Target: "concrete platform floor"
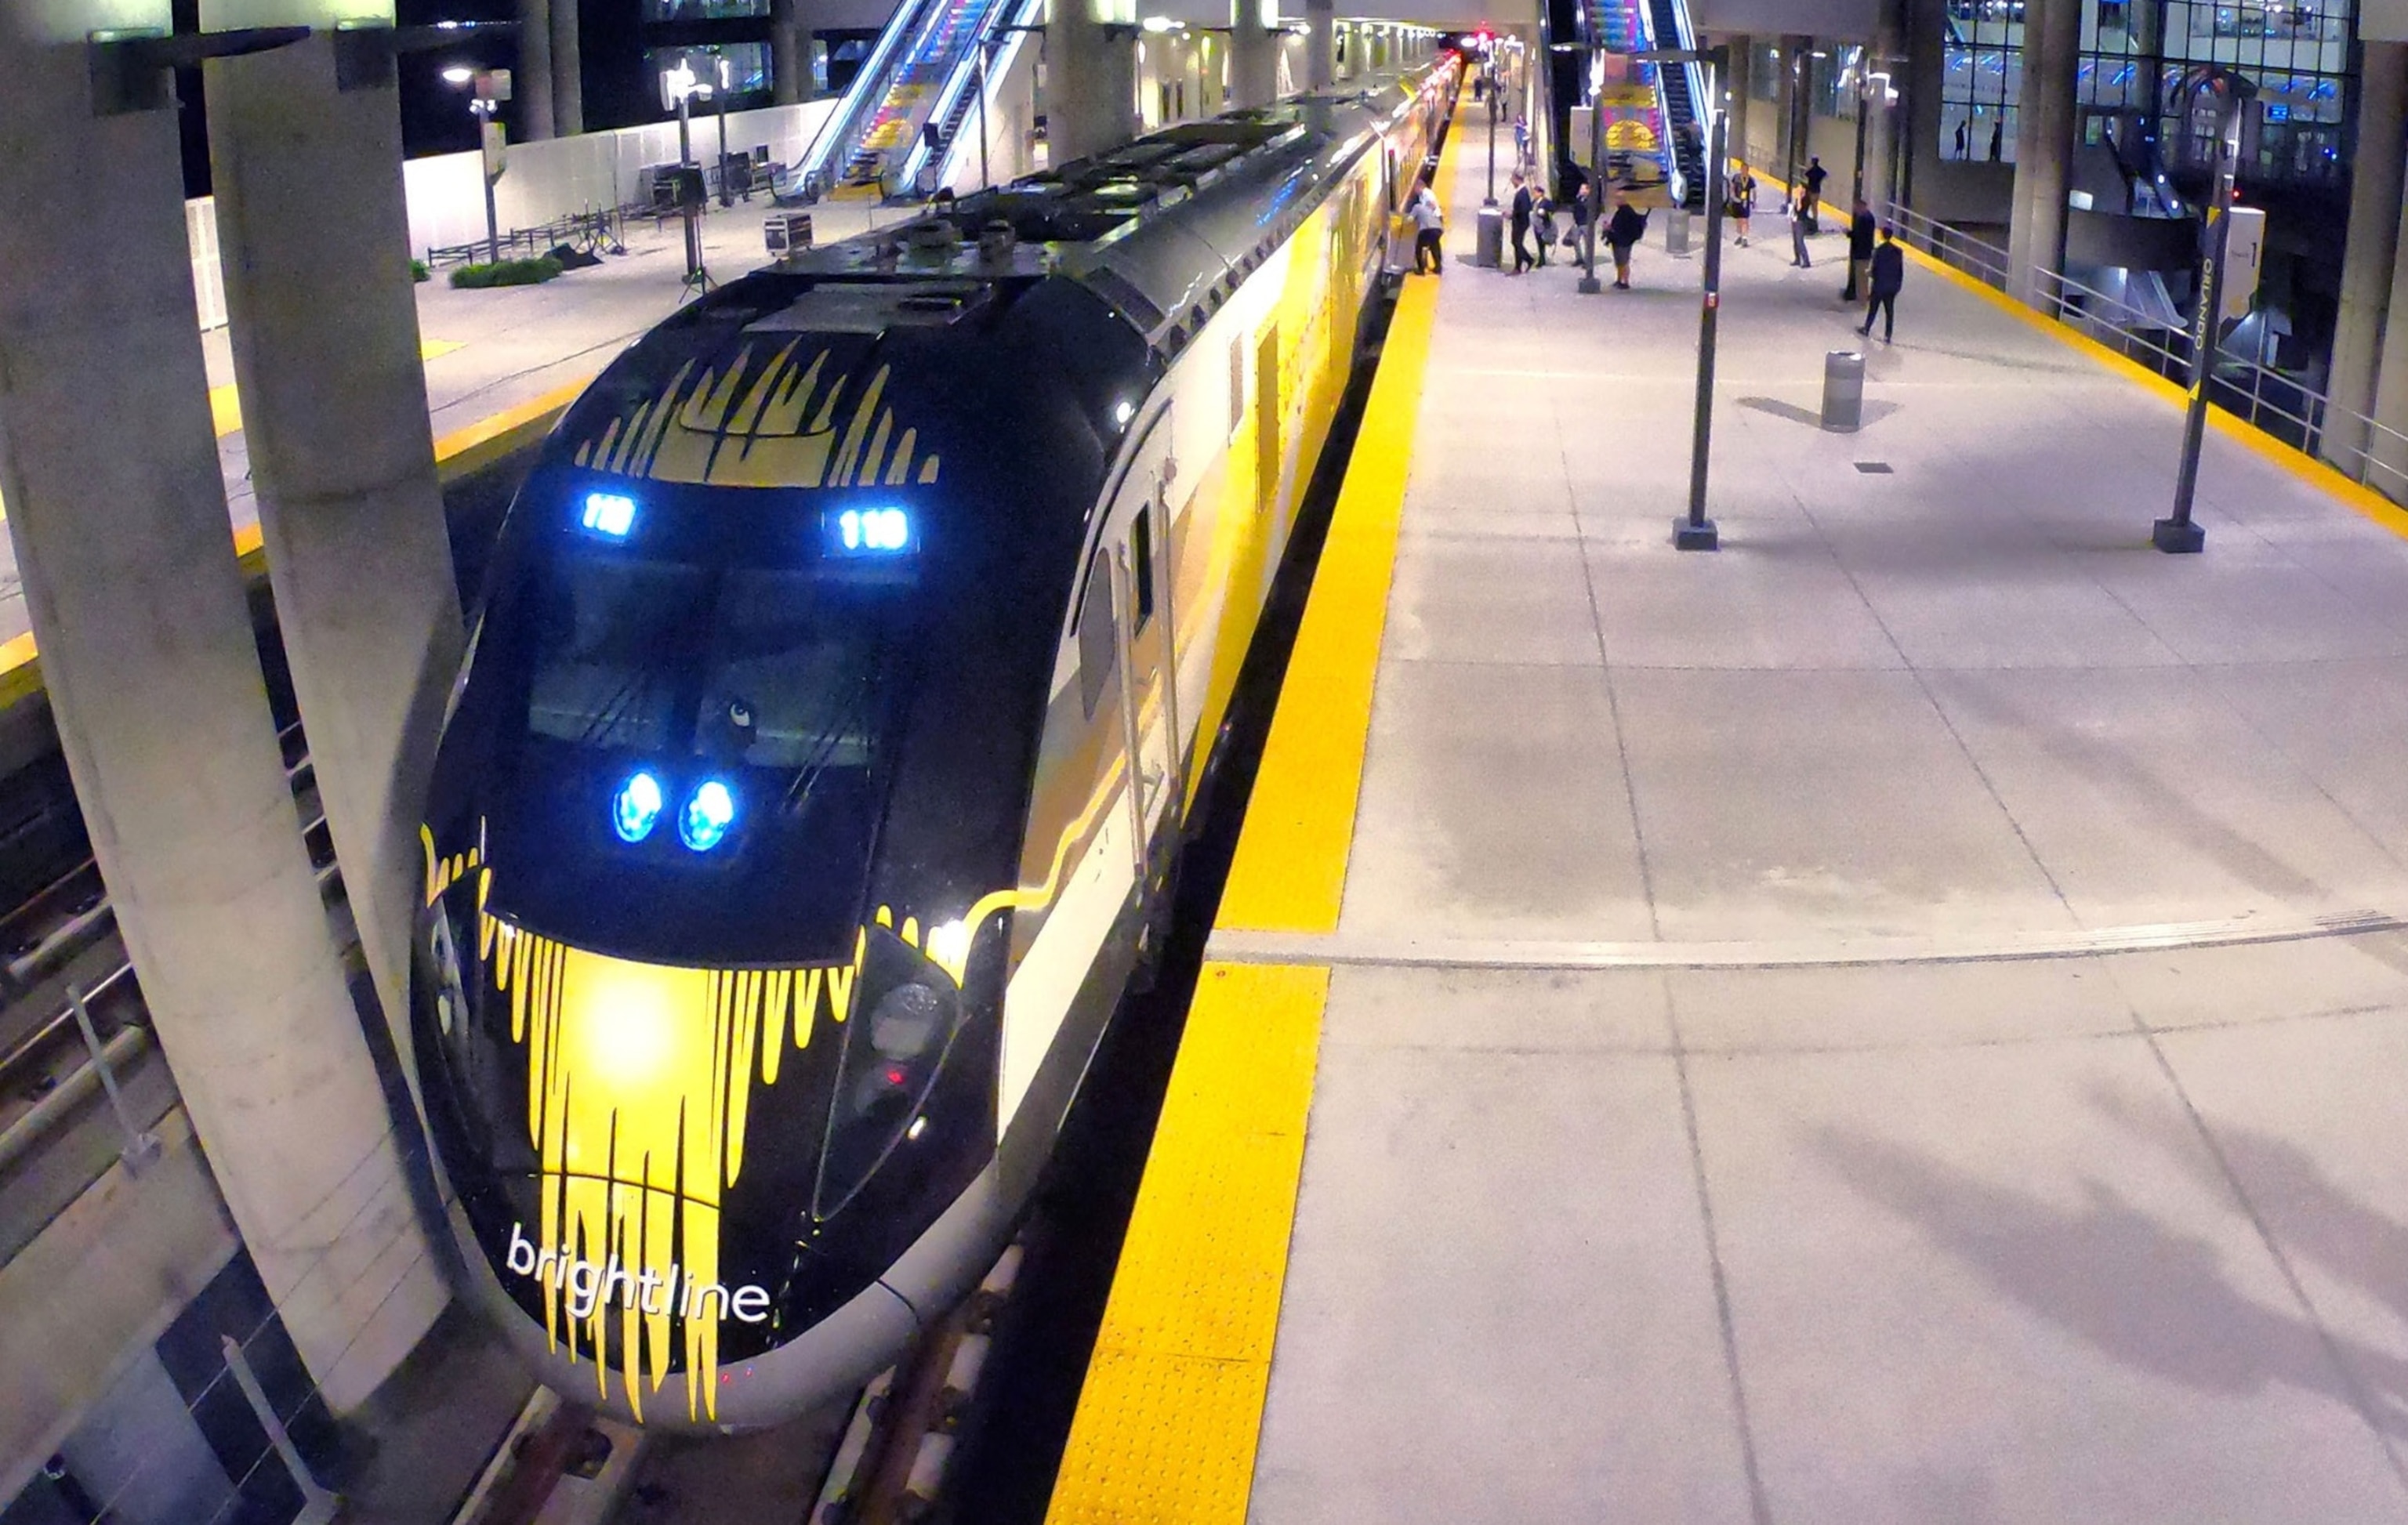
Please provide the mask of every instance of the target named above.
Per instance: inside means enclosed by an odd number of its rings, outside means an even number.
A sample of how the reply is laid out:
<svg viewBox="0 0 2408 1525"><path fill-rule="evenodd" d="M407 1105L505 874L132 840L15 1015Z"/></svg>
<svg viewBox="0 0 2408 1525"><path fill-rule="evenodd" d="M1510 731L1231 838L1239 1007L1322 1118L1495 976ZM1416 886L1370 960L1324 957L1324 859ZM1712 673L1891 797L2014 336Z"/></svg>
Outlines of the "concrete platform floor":
<svg viewBox="0 0 2408 1525"><path fill-rule="evenodd" d="M1851 437L1814 427L1824 351L1856 345L1832 237L1811 272L1788 268L1784 237L1727 254L1713 501L1725 549L1678 554L1668 533L1685 498L1699 265L1663 254L1660 214L1627 292L1581 298L1562 266L1519 278L1469 267L1479 176L1460 175L1340 931L1291 956L1336 962L1250 1518L1260 1525L1327 1521L2325 1522L2408 1519L2408 934L2339 934L2336 919L2408 909L2408 546L2297 476L2212 433L2200 503L2206 554L2168 558L2147 543L2170 499L2180 419L2165 401L1929 270L1910 266L1897 344L1870 346L1868 427Z"/></svg>

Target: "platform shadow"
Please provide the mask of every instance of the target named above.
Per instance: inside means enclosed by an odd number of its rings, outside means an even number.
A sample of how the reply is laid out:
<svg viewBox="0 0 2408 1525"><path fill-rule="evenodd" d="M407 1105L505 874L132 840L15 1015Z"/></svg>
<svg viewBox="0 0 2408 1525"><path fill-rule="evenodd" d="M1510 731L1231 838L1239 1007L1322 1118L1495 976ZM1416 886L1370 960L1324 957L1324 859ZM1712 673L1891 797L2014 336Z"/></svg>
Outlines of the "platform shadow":
<svg viewBox="0 0 2408 1525"><path fill-rule="evenodd" d="M1820 412L1775 398L1749 396L1737 399L1738 406L1820 431L1822 426ZM1901 410L1903 405L1894 401L1876 399L1863 403L1860 415L1860 430Z"/></svg>
<svg viewBox="0 0 2408 1525"><path fill-rule="evenodd" d="M2408 1324L2408 1224L2395 1220L2344 1190L2303 1147L2274 1134L2202 1116L2200 1120L2222 1159L2222 1166L2200 1147L2200 1133L2188 1116L2102 1085L2091 1098L2104 1115L2157 1149L2205 1190L2224 1195L2237 1183L2242 1193L2270 1216L2269 1230L2282 1248L2309 1261L2383 1305Z"/></svg>
<svg viewBox="0 0 2408 1525"><path fill-rule="evenodd" d="M2126 1367L2194 1390L2238 1397L2278 1385L2315 1395L2352 1410L2386 1435L2408 1438L2408 1361L2319 1329L2306 1317L2258 1303L2230 1285L2215 1244L2154 1219L2104 1182L2086 1180L2083 1204L2071 1208L1960 1172L1889 1142L1842 1127L1818 1129L1812 1146L1856 1191L1908 1222L2005 1298Z"/></svg>

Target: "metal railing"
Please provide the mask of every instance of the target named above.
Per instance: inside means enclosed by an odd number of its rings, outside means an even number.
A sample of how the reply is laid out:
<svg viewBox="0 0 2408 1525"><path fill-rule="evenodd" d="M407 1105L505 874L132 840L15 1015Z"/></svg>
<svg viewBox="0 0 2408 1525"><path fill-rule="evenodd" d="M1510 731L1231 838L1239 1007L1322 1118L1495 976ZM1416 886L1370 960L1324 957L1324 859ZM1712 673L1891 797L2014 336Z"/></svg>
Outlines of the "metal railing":
<svg viewBox="0 0 2408 1525"><path fill-rule="evenodd" d="M2333 402L2300 378L2220 349L2208 394L2214 406L2248 425L2395 502L2408 502L2408 435ZM2034 273L2041 298L2034 309L2172 382L2187 387L2193 376L2192 344L2187 330L2059 271L2042 269ZM1885 211L1904 242L1962 274L2014 297L2009 253L1996 244L1893 203Z"/></svg>

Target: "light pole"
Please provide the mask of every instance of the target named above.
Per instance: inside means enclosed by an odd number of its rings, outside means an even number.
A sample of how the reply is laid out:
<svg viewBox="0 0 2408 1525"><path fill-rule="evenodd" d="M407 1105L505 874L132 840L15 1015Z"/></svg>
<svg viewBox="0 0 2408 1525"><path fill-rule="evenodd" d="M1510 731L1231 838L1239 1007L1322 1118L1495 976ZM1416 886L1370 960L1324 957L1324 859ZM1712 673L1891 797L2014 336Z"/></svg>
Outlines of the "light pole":
<svg viewBox="0 0 2408 1525"><path fill-rule="evenodd" d="M506 132L497 119L499 106L512 98L510 71L476 69L467 65L452 65L442 70L442 78L454 88L471 88L470 108L479 127L484 204L488 232L488 264L499 264L495 183L505 169Z"/></svg>
<svg viewBox="0 0 2408 1525"><path fill-rule="evenodd" d="M2256 96L2251 80L2220 65L2205 65L2184 81L2186 120L2196 121L2198 98L2203 93L2214 95L2215 121L2211 161L2211 188L2205 214L2201 276L2192 330L2194 356L2182 452L2172 517L2154 522L2152 539L2155 548L2166 553L2196 553L2203 549L2203 530L2191 520L2219 335L2227 249L2240 133L2244 110Z"/></svg>
<svg viewBox="0 0 2408 1525"><path fill-rule="evenodd" d="M1688 512L1674 522L1674 545L1681 550L1718 550L1718 531L1705 512L1708 478L1717 331L1723 197L1717 185L1708 187L1707 221ZM1708 64L1705 101L1710 117L1708 157L1717 175L1726 153L1727 113L1721 107L1722 82L1729 57L1727 44L1700 50L1646 50L1630 55L1637 60L1674 65L1694 62Z"/></svg>
<svg viewBox="0 0 2408 1525"><path fill-rule="evenodd" d="M732 70L730 62L723 51L714 50L713 54L719 141L720 201L723 209L732 207L734 201L730 174L727 135L728 98L731 93Z"/></svg>
<svg viewBox="0 0 2408 1525"><path fill-rule="evenodd" d="M1604 214L1604 117L1607 67L1602 35L1597 32L1592 15L1590 99L1591 128L1587 183L1588 215L1583 225L1582 276L1576 288L1581 294L1600 294L1603 288L1596 271L1595 248L1599 225Z"/></svg>
<svg viewBox="0 0 2408 1525"><path fill-rule="evenodd" d="M686 271L683 284L690 293L706 293L713 285L703 261L699 221L701 197L689 195L686 171L694 167L690 131L691 101L696 93L708 93L711 87L698 80L686 59L681 55L677 64L660 75L665 103L673 106L678 116L680 156L677 198L683 225Z"/></svg>

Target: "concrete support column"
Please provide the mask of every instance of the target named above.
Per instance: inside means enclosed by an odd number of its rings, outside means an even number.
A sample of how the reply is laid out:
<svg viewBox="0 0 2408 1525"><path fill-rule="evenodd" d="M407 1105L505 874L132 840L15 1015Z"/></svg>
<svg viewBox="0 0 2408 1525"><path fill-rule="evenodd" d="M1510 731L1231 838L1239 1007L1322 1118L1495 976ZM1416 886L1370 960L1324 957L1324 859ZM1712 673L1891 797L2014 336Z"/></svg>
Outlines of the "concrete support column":
<svg viewBox="0 0 2408 1525"><path fill-rule="evenodd" d="M1864 154L1865 200L1878 217L1886 218L1886 207L1896 193L1893 179L1898 124L1905 106L1906 69L1894 26L1885 16L1867 51L1867 71L1889 75L1885 88L1881 80L1867 80L1873 93L1866 107L1866 139ZM1886 92L1896 90L1901 97L1896 105L1890 103Z"/></svg>
<svg viewBox="0 0 2408 1525"><path fill-rule="evenodd" d="M770 0L773 93L776 105L806 104L815 96L815 81L812 70L813 38L800 19L798 0Z"/></svg>
<svg viewBox="0 0 2408 1525"><path fill-rule="evenodd" d="M1052 164L1058 164L1121 146L1139 135L1136 107L1137 65L1134 18L1105 12L1105 6L1126 9L1125 0L1048 0L1044 50L1047 71L1047 128Z"/></svg>
<svg viewBox="0 0 2408 1525"><path fill-rule="evenodd" d="M515 0L517 58L512 83L513 104L516 109L516 136L523 141L549 139L555 135L552 0ZM564 7L574 5L575 0L559 0Z"/></svg>
<svg viewBox="0 0 2408 1525"><path fill-rule="evenodd" d="M2068 192L2073 149L2081 0L2028 0L2022 50L2022 81L2009 244L2011 292L2035 306L2051 306L2057 291L2042 275L2062 269Z"/></svg>
<svg viewBox="0 0 2408 1525"><path fill-rule="evenodd" d="M1305 38L1306 70L1306 90L1326 89L1336 82L1335 59L1336 23L1334 0L1305 0L1304 14L1309 31Z"/></svg>
<svg viewBox="0 0 2408 1525"><path fill-rule="evenodd" d="M1276 30L1276 0L1232 0L1229 58L1231 107L1241 109L1268 106L1276 96L1279 34Z"/></svg>
<svg viewBox="0 0 2408 1525"><path fill-rule="evenodd" d="M2335 410L2372 416L2376 406L2376 377L2392 335L2386 321L2394 299L2403 188L2403 155L2408 153L2408 43L2364 42L2352 171L2352 192L2328 392ZM2327 460L2356 476L2369 433L2359 424L2335 417L2328 420L2321 447ZM2403 348L2408 348L2408 322L2399 334Z"/></svg>
<svg viewBox="0 0 2408 1525"><path fill-rule="evenodd" d="M550 0L551 45L551 90L553 111L553 130L557 135L576 135L583 133L581 75L580 0Z"/></svg>
<svg viewBox="0 0 2408 1525"><path fill-rule="evenodd" d="M404 1072L415 1076L407 1021L412 930L423 877L418 828L444 703L463 652L463 626L432 443L408 240L397 93L390 82L338 90L331 33L322 31L301 46L206 64L213 178L234 360L251 474L287 655L328 820L366 953ZM204 26L302 23L323 0L201 0Z"/></svg>
<svg viewBox="0 0 2408 1525"><path fill-rule="evenodd" d="M0 158L0 486L59 735L157 1034L232 1217L309 1371L336 1413L355 1409L414 1343L442 1299L393 1138L380 1083L329 928L276 740L227 519L186 247L177 120L172 107L98 116L94 70L81 31L93 19L38 0L0 0L0 139L22 150ZM167 5L119 7L111 24L169 29ZM79 194L57 194L58 164L79 165Z"/></svg>
<svg viewBox="0 0 2408 1525"><path fill-rule="evenodd" d="M1794 34L1782 38L1780 105L1781 134L1780 146L1783 179L1795 190L1807 159L1809 84L1813 38Z"/></svg>
<svg viewBox="0 0 2408 1525"><path fill-rule="evenodd" d="M1940 158L1942 104L1945 75L1944 42L1949 23L1946 0L1904 0L1905 78L1901 87L1904 97L1893 127L1903 135L1904 142L1900 154L1901 180L1894 193L1897 199L1912 207L1916 202L1918 178L1937 176Z"/></svg>

